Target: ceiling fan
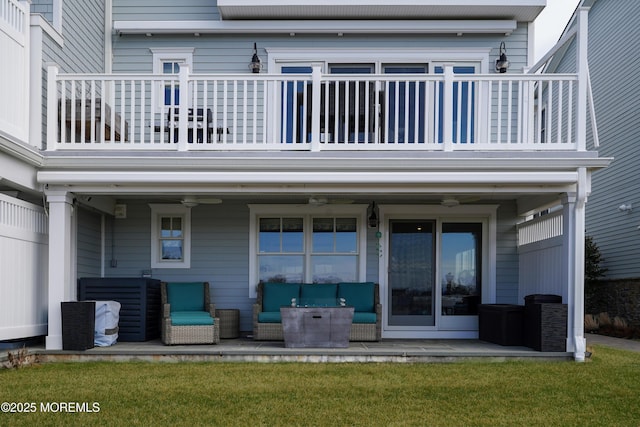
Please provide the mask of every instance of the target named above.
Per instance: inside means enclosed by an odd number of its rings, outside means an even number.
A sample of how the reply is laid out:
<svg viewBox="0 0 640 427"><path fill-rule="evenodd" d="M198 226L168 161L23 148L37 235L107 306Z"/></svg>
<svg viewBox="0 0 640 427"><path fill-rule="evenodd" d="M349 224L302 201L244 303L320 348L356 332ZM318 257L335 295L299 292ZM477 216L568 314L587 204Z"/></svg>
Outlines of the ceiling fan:
<svg viewBox="0 0 640 427"><path fill-rule="evenodd" d="M208 197L204 197L186 196L179 202L186 207L193 207L197 206L201 204L221 204L223 199L218 198Z"/></svg>
<svg viewBox="0 0 640 427"><path fill-rule="evenodd" d="M475 201L480 200L480 197L476 196L469 196L465 197L444 195L440 203L442 206L449 207L454 207L458 206L462 203L471 203Z"/></svg>
<svg viewBox="0 0 640 427"><path fill-rule="evenodd" d="M348 199L332 199L325 197L310 196L308 200L308 205L319 206L323 206L327 204L350 204L354 203L354 200Z"/></svg>

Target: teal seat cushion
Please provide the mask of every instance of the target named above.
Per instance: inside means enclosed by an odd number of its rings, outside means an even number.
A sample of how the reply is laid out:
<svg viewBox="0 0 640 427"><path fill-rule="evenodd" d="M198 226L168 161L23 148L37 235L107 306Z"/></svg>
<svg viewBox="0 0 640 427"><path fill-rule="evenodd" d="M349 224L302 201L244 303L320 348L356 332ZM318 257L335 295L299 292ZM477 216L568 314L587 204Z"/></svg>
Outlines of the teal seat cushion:
<svg viewBox="0 0 640 427"><path fill-rule="evenodd" d="M290 306L292 297L293 298L299 299L300 288L301 284L297 283L272 283L268 282L263 284L263 305L262 312L279 312L281 306Z"/></svg>
<svg viewBox="0 0 640 427"><path fill-rule="evenodd" d="M376 322L376 313L364 312L355 312L353 318L352 323L365 324L375 324Z"/></svg>
<svg viewBox="0 0 640 427"><path fill-rule="evenodd" d="M198 282L188 283L184 282L166 283L167 295L167 301L170 305L171 312L178 311L201 311L205 308L204 293L204 282Z"/></svg>
<svg viewBox="0 0 640 427"><path fill-rule="evenodd" d="M339 283L338 288L338 298L345 298L347 306L353 306L355 312L375 312L374 305L374 296L375 284L372 282L360 282L358 283Z"/></svg>
<svg viewBox="0 0 640 427"><path fill-rule="evenodd" d="M278 312L262 312L258 313L258 322L261 323L281 323L281 315L280 311L276 311Z"/></svg>
<svg viewBox="0 0 640 427"><path fill-rule="evenodd" d="M336 304L337 292L338 284L303 284L300 289L300 298L299 305L320 306L335 306Z"/></svg>
<svg viewBox="0 0 640 427"><path fill-rule="evenodd" d="M184 326L207 325L214 325L214 318L212 318L209 312L201 311L179 311L177 312L171 312L171 324L175 326Z"/></svg>

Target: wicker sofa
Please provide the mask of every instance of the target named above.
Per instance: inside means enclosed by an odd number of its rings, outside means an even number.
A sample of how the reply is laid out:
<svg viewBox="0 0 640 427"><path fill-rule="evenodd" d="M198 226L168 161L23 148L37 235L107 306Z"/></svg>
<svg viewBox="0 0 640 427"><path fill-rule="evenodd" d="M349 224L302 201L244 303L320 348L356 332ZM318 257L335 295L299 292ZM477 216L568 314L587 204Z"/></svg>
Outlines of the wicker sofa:
<svg viewBox="0 0 640 427"><path fill-rule="evenodd" d="M210 291L208 282L161 282L162 318L161 330L162 334L162 342L167 345L184 344L216 344L220 341L219 326L219 319L215 317L215 305L210 302Z"/></svg>
<svg viewBox="0 0 640 427"><path fill-rule="evenodd" d="M355 310L349 338L350 341L379 341L381 337L381 329L382 309L379 299L379 285L372 282L362 282L358 283L320 284L286 283L260 283L257 287L257 298L253 308L253 340L261 340L272 341L284 339L279 307L291 305L291 299L295 297L299 304L320 305L328 305L335 304L339 298L344 298L347 306L353 306Z"/></svg>

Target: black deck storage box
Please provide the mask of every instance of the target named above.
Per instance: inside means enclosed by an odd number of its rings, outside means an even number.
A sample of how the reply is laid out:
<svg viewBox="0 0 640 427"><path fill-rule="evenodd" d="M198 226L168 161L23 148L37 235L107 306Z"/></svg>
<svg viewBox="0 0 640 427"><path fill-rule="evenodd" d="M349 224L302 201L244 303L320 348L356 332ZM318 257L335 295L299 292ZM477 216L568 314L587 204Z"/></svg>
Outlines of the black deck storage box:
<svg viewBox="0 0 640 427"><path fill-rule="evenodd" d="M79 350L83 351L94 347L95 313L95 302L91 301L83 301L81 302L61 302L62 330L62 344L63 350Z"/></svg>
<svg viewBox="0 0 640 427"><path fill-rule="evenodd" d="M533 294L531 295L525 296L524 301L525 299L525 306L529 304L540 303L562 303L562 297L558 295L548 294Z"/></svg>
<svg viewBox="0 0 640 427"><path fill-rule="evenodd" d="M148 278L80 278L78 282L78 300L111 300L118 301L121 305L119 316L119 323L118 342L140 342L160 338L161 299L160 294L160 280Z"/></svg>
<svg viewBox="0 0 640 427"><path fill-rule="evenodd" d="M524 306L508 304L482 304L478 306L479 326L479 339L485 341L498 344L505 346L519 346L524 344L523 334Z"/></svg>
<svg viewBox="0 0 640 427"><path fill-rule="evenodd" d="M568 308L566 304L562 304L562 297L557 295L530 295L525 297L525 317L524 321L525 327L525 345L537 351L550 352L566 352L567 322Z"/></svg>

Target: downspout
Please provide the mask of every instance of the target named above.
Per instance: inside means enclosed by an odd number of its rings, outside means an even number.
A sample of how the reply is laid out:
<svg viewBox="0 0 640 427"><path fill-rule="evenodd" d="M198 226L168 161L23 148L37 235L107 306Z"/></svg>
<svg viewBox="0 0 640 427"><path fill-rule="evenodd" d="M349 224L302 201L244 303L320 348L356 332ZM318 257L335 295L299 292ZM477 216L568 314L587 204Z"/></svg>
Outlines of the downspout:
<svg viewBox="0 0 640 427"><path fill-rule="evenodd" d="M572 283L573 309L571 310L572 320L569 324L573 324L571 334L574 345L574 360L580 362L585 361L586 345L586 340L584 336L584 280L585 276L584 272L585 258L585 207L587 198L590 191L590 175L585 168L578 168L578 179L575 204L574 209L574 248L573 278Z"/></svg>

